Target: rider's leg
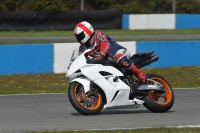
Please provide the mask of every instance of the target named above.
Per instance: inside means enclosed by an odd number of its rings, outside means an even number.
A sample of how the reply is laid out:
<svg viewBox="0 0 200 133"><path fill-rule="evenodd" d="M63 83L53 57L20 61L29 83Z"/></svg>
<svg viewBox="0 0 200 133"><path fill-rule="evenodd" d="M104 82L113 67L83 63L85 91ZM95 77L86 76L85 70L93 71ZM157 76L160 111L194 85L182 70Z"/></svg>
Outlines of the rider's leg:
<svg viewBox="0 0 200 133"><path fill-rule="evenodd" d="M130 69L133 73L141 82L146 83L146 79L147 81L146 76L142 71L139 70L141 69L139 69L133 64Z"/></svg>
<svg viewBox="0 0 200 133"><path fill-rule="evenodd" d="M123 67L130 70L141 82L145 83L146 81L146 75L135 66L130 60L128 56L127 56L122 52L120 52L118 51L115 56L115 59L117 63L118 64Z"/></svg>

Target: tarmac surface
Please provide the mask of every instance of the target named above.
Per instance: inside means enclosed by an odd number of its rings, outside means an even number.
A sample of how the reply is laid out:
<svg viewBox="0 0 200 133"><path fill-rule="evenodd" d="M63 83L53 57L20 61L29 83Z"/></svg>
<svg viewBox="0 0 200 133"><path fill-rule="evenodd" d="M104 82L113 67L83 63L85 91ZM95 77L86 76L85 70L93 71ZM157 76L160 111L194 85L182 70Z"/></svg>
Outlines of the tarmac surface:
<svg viewBox="0 0 200 133"><path fill-rule="evenodd" d="M119 41L129 41L140 40L144 41L146 40L150 41L163 40L167 41L171 40L172 41L177 40L175 41L182 40L200 40L200 35L127 35L123 36L111 36L114 40ZM45 36L43 37L0 37L0 43L10 43L21 42L25 42L29 43L36 42L55 43L59 43L64 42L62 43L69 42L77 42L74 36Z"/></svg>
<svg viewBox="0 0 200 133"><path fill-rule="evenodd" d="M147 110L143 105L138 108L131 109L115 110L108 110L102 111L99 115L91 116L85 116L78 113L71 105L68 99L67 93L61 94L49 94L27 95L14 95L0 96L0 132L11 132L34 131L52 131L75 130L86 130L97 129L101 130L106 129L106 130L117 129L128 129L146 127L152 127L175 126L193 126L200 127L200 106L199 102L200 98L200 89L174 89L175 95L175 101L174 105L171 110L165 113L153 113Z"/></svg>

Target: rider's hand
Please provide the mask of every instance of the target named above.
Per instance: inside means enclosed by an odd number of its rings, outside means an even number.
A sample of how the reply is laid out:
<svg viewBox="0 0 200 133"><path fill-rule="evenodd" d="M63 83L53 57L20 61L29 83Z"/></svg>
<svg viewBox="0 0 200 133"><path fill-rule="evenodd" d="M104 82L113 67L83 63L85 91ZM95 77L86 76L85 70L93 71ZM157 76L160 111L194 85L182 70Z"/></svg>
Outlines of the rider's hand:
<svg viewBox="0 0 200 133"><path fill-rule="evenodd" d="M104 55L100 52L94 59L94 63L101 63L104 57Z"/></svg>
<svg viewBox="0 0 200 133"><path fill-rule="evenodd" d="M104 57L104 55L100 53L99 53L93 58L91 58L87 59L87 63L90 64L100 64L102 61Z"/></svg>
<svg viewBox="0 0 200 133"><path fill-rule="evenodd" d="M87 59L86 63L87 62L89 64L93 64L94 63L94 59Z"/></svg>

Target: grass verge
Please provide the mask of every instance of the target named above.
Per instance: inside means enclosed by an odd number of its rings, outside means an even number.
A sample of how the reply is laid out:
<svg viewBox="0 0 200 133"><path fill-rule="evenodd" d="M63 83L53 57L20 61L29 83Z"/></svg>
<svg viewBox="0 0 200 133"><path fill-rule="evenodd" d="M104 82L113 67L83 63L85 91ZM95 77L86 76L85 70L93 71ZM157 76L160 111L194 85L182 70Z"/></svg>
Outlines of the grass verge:
<svg viewBox="0 0 200 133"><path fill-rule="evenodd" d="M60 93L67 92L67 87L68 89L69 82L65 77L65 73L61 73L63 74L38 74L18 75L14 75L0 76L0 94L27 94L46 93ZM195 66L193 67L179 67L159 68L155 68L141 69L146 73L151 73L158 74L162 76L168 80L171 84L173 88L196 88L200 87L200 66Z"/></svg>
<svg viewBox="0 0 200 133"><path fill-rule="evenodd" d="M0 31L0 45L15 44L32 44L36 43L41 44L54 43L58 43L69 42L69 40L62 39L60 40L53 40L46 39L48 40L41 39L43 40L31 39L29 40L22 38L24 37L53 37L51 36L57 37L61 37L69 36L74 37L74 35L73 30L70 30L66 31ZM129 35L131 36L136 35L140 36L145 35L200 35L200 29L180 29L176 30L164 29L144 30L128 30L114 29L112 30L101 30L103 31L109 35L114 36L116 35L121 36ZM166 39L158 38L154 38L152 39L143 37L143 38L138 37L140 38L136 39L138 38L133 39L129 38L128 40L131 41L162 41ZM128 39L119 38L114 40L119 41L128 41L126 40ZM200 40L200 38L192 38L191 36L191 39L188 38L187 40ZM21 38L15 39L7 39L10 38L11 37L23 37ZM6 39L3 37L9 37ZM178 40L176 39L171 39L174 40ZM75 42L77 41L75 40L74 40Z"/></svg>
<svg viewBox="0 0 200 133"><path fill-rule="evenodd" d="M163 30L165 29L157 30L120 30L115 29L111 30L101 30L107 33L109 35L196 35L200 34L200 29L188 29L170 30ZM0 31L0 37L33 37L50 36L74 36L73 30L68 30L70 31Z"/></svg>

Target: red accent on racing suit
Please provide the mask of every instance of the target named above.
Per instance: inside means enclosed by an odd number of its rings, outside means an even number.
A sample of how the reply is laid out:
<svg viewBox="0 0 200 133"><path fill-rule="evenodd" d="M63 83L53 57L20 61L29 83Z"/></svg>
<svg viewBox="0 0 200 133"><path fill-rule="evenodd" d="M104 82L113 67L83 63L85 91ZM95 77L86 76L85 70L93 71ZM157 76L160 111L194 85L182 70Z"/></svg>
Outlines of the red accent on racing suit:
<svg viewBox="0 0 200 133"><path fill-rule="evenodd" d="M119 49L126 49L120 45L113 40L107 35L104 33L100 31L97 31L93 33L93 35L87 44L83 45L80 45L79 49L79 53L81 53L86 49L92 48L90 49L93 49L89 52L87 53L90 55L94 54L95 52L99 52L105 56L105 55L109 53L114 57L116 53Z"/></svg>
<svg viewBox="0 0 200 133"><path fill-rule="evenodd" d="M86 44L82 45L80 45L79 50L79 54L81 53L87 49L91 49L92 50L87 53L88 55L92 55L96 52L101 54L100 55L97 59L98 60L102 60L104 56L108 54L108 53L112 55L115 59L117 64L126 68L133 72L133 74L137 76L142 82L145 82L146 78L146 75L139 70L130 60L130 58L123 54L125 53L121 53L117 50L123 49L127 49L123 47L110 38L109 36L104 33L100 31L95 31L97 32L94 32L91 38Z"/></svg>

